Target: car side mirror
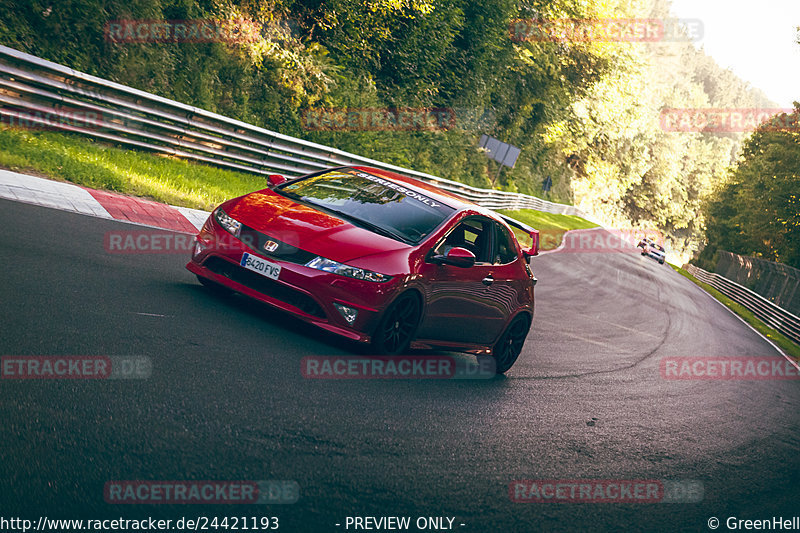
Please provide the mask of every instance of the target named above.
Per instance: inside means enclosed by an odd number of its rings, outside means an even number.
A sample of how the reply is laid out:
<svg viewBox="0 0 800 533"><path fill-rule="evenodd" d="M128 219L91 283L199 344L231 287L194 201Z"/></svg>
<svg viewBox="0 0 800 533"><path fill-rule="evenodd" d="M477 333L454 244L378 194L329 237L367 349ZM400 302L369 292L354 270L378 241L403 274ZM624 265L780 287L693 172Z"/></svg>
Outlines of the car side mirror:
<svg viewBox="0 0 800 533"><path fill-rule="evenodd" d="M432 260L437 263L450 265L462 268L468 268L473 267L476 261L476 256L470 251L465 248L459 247L454 247L448 251L445 255L437 255L433 256Z"/></svg>
<svg viewBox="0 0 800 533"><path fill-rule="evenodd" d="M531 230L529 234L532 240L531 248L524 249L522 250L525 260L529 263L531 257L538 255L539 251L540 235L538 230Z"/></svg>
<svg viewBox="0 0 800 533"><path fill-rule="evenodd" d="M267 177L269 186L273 188L286 182L287 180L285 177L279 174L272 174Z"/></svg>

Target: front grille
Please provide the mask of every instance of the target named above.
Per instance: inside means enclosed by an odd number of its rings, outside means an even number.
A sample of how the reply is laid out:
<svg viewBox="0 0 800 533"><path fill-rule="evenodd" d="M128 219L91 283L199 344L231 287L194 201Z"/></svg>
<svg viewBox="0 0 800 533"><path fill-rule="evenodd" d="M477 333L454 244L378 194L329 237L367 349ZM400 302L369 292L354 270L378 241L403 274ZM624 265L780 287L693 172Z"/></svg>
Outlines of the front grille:
<svg viewBox="0 0 800 533"><path fill-rule="evenodd" d="M303 250L260 232L243 224L240 231L238 238L248 246L259 254L268 257L287 262L304 265L316 257L316 254ZM263 246L270 241L277 243L277 247L274 251L269 251Z"/></svg>
<svg viewBox="0 0 800 533"><path fill-rule="evenodd" d="M303 293L280 283L217 257L210 257L202 264L214 273L219 274L258 292L285 303L293 306L310 315L322 318L326 318L324 311L314 299Z"/></svg>

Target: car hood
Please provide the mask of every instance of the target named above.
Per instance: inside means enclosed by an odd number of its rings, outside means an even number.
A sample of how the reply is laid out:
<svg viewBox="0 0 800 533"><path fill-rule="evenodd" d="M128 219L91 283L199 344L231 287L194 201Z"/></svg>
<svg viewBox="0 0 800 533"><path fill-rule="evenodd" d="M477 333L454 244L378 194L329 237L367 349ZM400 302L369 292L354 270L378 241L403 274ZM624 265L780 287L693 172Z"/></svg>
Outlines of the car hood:
<svg viewBox="0 0 800 533"><path fill-rule="evenodd" d="M246 195L222 205L226 212L236 220L270 237L306 251L340 262L345 262L372 254L410 248L409 245L356 226L332 215L284 197L267 189Z"/></svg>

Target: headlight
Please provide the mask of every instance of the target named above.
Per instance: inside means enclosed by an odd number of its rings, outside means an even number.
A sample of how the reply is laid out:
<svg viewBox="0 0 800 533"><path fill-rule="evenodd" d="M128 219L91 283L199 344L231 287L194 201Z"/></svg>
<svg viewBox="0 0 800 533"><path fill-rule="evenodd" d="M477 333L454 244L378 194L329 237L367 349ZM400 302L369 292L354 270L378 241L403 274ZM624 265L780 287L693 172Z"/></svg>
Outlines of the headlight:
<svg viewBox="0 0 800 533"><path fill-rule="evenodd" d="M386 282L393 278L387 275L351 266L318 256L307 263L304 266L352 278L357 279L375 282Z"/></svg>
<svg viewBox="0 0 800 533"><path fill-rule="evenodd" d="M241 229L241 223L228 215L220 208L214 212L216 221L227 231L233 235L238 236Z"/></svg>

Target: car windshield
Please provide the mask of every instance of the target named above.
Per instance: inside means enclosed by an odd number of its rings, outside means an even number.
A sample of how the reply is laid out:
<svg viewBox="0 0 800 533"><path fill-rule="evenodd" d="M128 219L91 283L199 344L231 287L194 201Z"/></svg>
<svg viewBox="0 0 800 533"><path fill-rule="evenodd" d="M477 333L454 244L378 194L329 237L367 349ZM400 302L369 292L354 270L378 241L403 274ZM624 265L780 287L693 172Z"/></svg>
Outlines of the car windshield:
<svg viewBox="0 0 800 533"><path fill-rule="evenodd" d="M406 243L418 243L454 213L455 209L401 184L357 170L330 171L320 175L286 183L276 188L278 192L288 197L320 208L359 226Z"/></svg>

